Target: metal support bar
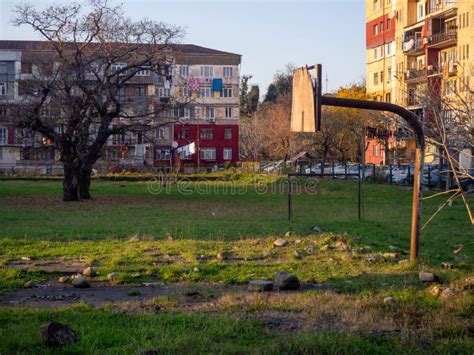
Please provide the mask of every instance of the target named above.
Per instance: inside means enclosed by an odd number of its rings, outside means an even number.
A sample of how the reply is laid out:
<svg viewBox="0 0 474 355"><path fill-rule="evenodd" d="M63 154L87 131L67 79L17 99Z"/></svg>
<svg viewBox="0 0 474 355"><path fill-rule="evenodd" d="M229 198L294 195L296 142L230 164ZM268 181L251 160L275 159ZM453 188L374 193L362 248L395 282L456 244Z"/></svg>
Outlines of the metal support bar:
<svg viewBox="0 0 474 355"><path fill-rule="evenodd" d="M416 115L400 106L389 103L364 100L358 100L325 96L321 96L321 105L373 110L385 111L394 113L402 117L410 126L414 132L417 146L415 160L415 166L413 188L413 194L411 234L411 241L410 260L416 261L418 254L419 241L422 200L422 195L421 176L423 169L425 142L423 128Z"/></svg>

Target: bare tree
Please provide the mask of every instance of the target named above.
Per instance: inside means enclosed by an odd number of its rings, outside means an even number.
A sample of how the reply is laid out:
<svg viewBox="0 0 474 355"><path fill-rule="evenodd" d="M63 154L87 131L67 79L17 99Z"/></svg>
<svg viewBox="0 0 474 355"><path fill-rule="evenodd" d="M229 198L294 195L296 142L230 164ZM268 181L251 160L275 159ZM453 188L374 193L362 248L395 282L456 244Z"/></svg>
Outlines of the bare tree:
<svg viewBox="0 0 474 355"><path fill-rule="evenodd" d="M22 100L16 113L18 127L37 132L53 143L60 153L60 160L64 166L63 197L65 201L76 201L91 198L89 190L92 167L101 156L102 149L111 135L141 129L149 129L166 123L153 120L166 106L146 94L140 97L124 98L122 93L130 83L134 83L144 70L163 77L168 77L172 59L172 44L183 34L180 28L149 20L134 22L124 16L121 7L110 7L106 0L90 0L86 6L76 3L64 5L53 5L41 11L31 5L23 4L16 6L14 25L27 25L45 40L41 53L35 60L31 75L20 83Z"/></svg>

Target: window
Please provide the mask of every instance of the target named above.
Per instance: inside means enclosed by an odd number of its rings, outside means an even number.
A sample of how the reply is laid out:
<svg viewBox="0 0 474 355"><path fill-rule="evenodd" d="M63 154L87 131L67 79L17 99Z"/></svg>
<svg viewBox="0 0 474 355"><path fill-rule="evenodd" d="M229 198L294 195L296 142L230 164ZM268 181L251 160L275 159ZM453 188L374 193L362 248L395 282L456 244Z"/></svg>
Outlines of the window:
<svg viewBox="0 0 474 355"><path fill-rule="evenodd" d="M230 129L225 129L224 132L224 139L231 139L232 137L232 129L228 128Z"/></svg>
<svg viewBox="0 0 474 355"><path fill-rule="evenodd" d="M165 129L163 127L159 127L158 129L157 127L156 134L156 138L160 140L163 140L165 137Z"/></svg>
<svg viewBox="0 0 474 355"><path fill-rule="evenodd" d="M373 156L379 156L379 148L378 144L374 144L373 147Z"/></svg>
<svg viewBox="0 0 474 355"><path fill-rule="evenodd" d="M226 77L232 77L233 75L233 68L231 67L224 67L223 70L223 76Z"/></svg>
<svg viewBox="0 0 474 355"><path fill-rule="evenodd" d="M182 116L180 117L185 118L190 118L191 116L191 109L187 107L184 107L182 111Z"/></svg>
<svg viewBox="0 0 474 355"><path fill-rule="evenodd" d="M181 86L181 96L186 97L190 96L189 95L189 90L187 86L183 86L182 88Z"/></svg>
<svg viewBox="0 0 474 355"><path fill-rule="evenodd" d="M139 85L135 87L135 90L136 96L147 96L147 89L146 85Z"/></svg>
<svg viewBox="0 0 474 355"><path fill-rule="evenodd" d="M374 36L378 34L378 24L374 24L376 25L373 25L373 34Z"/></svg>
<svg viewBox="0 0 474 355"><path fill-rule="evenodd" d="M392 69L390 66L387 70L387 82L390 82L392 78Z"/></svg>
<svg viewBox="0 0 474 355"><path fill-rule="evenodd" d="M373 5L373 10L374 12L379 10L379 2L378 0L374 0Z"/></svg>
<svg viewBox="0 0 474 355"><path fill-rule="evenodd" d="M179 68L179 75L183 77L185 77L189 76L189 67L187 66L181 65Z"/></svg>
<svg viewBox="0 0 474 355"><path fill-rule="evenodd" d="M122 85L119 89L119 90L118 94L119 98L125 98L126 95L125 91L125 87L123 86Z"/></svg>
<svg viewBox="0 0 474 355"><path fill-rule="evenodd" d="M167 97L171 96L171 90L168 88L162 87L160 86L156 86L155 91L156 89L156 95L160 97Z"/></svg>
<svg viewBox="0 0 474 355"><path fill-rule="evenodd" d="M223 159L226 160L232 160L232 149L230 148L224 148L223 151Z"/></svg>
<svg viewBox="0 0 474 355"><path fill-rule="evenodd" d="M419 21L424 19L425 15L425 3L422 1L417 3L417 20Z"/></svg>
<svg viewBox="0 0 474 355"><path fill-rule="evenodd" d="M156 151L156 159L159 160L169 160L171 157L171 153L170 149L166 149L160 148L158 147Z"/></svg>
<svg viewBox="0 0 474 355"><path fill-rule="evenodd" d="M377 48L374 48L373 51L373 55L375 61L377 58L377 52L378 54Z"/></svg>
<svg viewBox="0 0 474 355"><path fill-rule="evenodd" d="M200 87L199 90L199 96L202 97L208 97L206 98L212 97L211 87L205 86L207 87Z"/></svg>
<svg viewBox="0 0 474 355"><path fill-rule="evenodd" d="M233 117L232 112L232 107L226 107L225 110L225 117L227 118L231 118Z"/></svg>
<svg viewBox="0 0 474 355"><path fill-rule="evenodd" d="M384 30L384 22L380 22L380 28L379 26L380 30L380 32L381 34Z"/></svg>
<svg viewBox="0 0 474 355"><path fill-rule="evenodd" d="M223 95L221 96L226 97L232 97L233 95L232 91L232 87L224 87L223 90Z"/></svg>
<svg viewBox="0 0 474 355"><path fill-rule="evenodd" d="M373 76L373 83L374 85L378 85L379 81L379 75L378 73L374 73Z"/></svg>
<svg viewBox="0 0 474 355"><path fill-rule="evenodd" d="M201 129L200 132L200 137L201 139L205 139L209 140L213 139L213 130L212 128L210 129Z"/></svg>
<svg viewBox="0 0 474 355"><path fill-rule="evenodd" d="M206 107L205 110L205 117L208 118L214 118L215 111L213 107Z"/></svg>
<svg viewBox="0 0 474 355"><path fill-rule="evenodd" d="M203 67L201 67L201 76L208 77L213 77L213 67L205 66Z"/></svg>
<svg viewBox="0 0 474 355"><path fill-rule="evenodd" d="M391 20L389 19L387 19L386 24L386 29L387 31L390 30L391 24Z"/></svg>
<svg viewBox="0 0 474 355"><path fill-rule="evenodd" d="M6 83L4 82L0 82L0 96L2 96L6 95Z"/></svg>
<svg viewBox="0 0 474 355"><path fill-rule="evenodd" d="M447 80L445 81L444 90L445 95L452 95L456 94L456 79L451 79L453 80Z"/></svg>
<svg viewBox="0 0 474 355"><path fill-rule="evenodd" d="M6 145L7 143L7 128L5 127L0 127L0 145Z"/></svg>
<svg viewBox="0 0 474 355"><path fill-rule="evenodd" d="M0 62L0 74L7 74L7 64L4 62Z"/></svg>
<svg viewBox="0 0 474 355"><path fill-rule="evenodd" d="M144 67L140 69L136 74L138 76L150 76L150 69L148 67Z"/></svg>
<svg viewBox="0 0 474 355"><path fill-rule="evenodd" d="M216 149L214 148L201 148L200 151L200 158L203 160L208 160L212 161L216 160Z"/></svg>
<svg viewBox="0 0 474 355"><path fill-rule="evenodd" d="M188 139L189 137L189 129L187 128L185 128L181 130L180 134L180 138L183 139Z"/></svg>
<svg viewBox="0 0 474 355"><path fill-rule="evenodd" d="M124 63L115 63L111 65L111 69L112 73L120 72L119 75L125 75L126 73L125 71L121 72L126 66L126 64Z"/></svg>
<svg viewBox="0 0 474 355"><path fill-rule="evenodd" d="M383 83L384 79L384 72L380 72L380 82Z"/></svg>
<svg viewBox="0 0 474 355"><path fill-rule="evenodd" d="M385 102L390 103L391 103L391 93L386 93L385 96Z"/></svg>

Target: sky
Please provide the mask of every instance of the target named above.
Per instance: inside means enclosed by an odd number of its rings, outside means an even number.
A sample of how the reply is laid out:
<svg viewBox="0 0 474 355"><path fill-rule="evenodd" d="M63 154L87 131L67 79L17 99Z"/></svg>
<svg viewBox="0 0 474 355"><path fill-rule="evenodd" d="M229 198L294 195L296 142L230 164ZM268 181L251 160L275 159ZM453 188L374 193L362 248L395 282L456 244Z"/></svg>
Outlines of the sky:
<svg viewBox="0 0 474 355"><path fill-rule="evenodd" d="M253 76L251 83L258 84L263 95L277 71L284 69L287 64L299 66L321 63L323 67L323 76L328 79L328 86L324 85L323 92L332 91L341 86L363 80L365 73L365 1L358 0L204 0L121 0L126 15L134 19L146 18L184 27L187 31L181 43L190 43L242 55L241 74ZM0 40L32 40L41 39L27 27L15 27L10 23L13 17L12 8L25 0L0 0ZM64 3L69 0L31 0L25 1L42 8L54 2ZM113 4L120 4L118 0L111 0Z"/></svg>

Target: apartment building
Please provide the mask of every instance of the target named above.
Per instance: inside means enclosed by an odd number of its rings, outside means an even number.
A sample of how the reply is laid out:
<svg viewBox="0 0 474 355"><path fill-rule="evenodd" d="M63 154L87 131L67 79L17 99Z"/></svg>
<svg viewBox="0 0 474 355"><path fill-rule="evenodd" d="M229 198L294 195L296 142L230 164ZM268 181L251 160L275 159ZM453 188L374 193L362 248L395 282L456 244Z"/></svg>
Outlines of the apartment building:
<svg viewBox="0 0 474 355"><path fill-rule="evenodd" d="M102 157L96 164L97 169L105 172L123 169L146 170L168 167L175 164L191 168L207 168L226 163L235 164L239 159L239 87L240 55L187 44L173 46L171 53L171 64L164 66L157 74L144 67L119 90L119 99L128 104L135 114L143 115L143 119L153 129L137 129L111 136L103 149ZM11 117L6 107L21 102L24 80L32 75L40 61L44 61L47 54L47 43L36 41L0 41L0 171L9 171L61 174L62 167L58 160L59 154L51 142L36 133L16 128L15 117ZM162 108L148 117L147 113L151 104ZM114 63L112 70L118 70L127 63ZM58 115L52 109L44 115ZM93 138L95 127L91 126Z"/></svg>
<svg viewBox="0 0 474 355"><path fill-rule="evenodd" d="M470 0L366 0L367 50L366 83L368 92L375 100L391 102L404 106L418 115L420 119L427 120L426 114L427 94L440 98L467 93L474 85L472 73L474 66L474 56L472 52L474 36L474 1ZM390 157L383 156L384 160L392 163L403 162L410 162L414 153L415 144L406 131L388 126L385 135L388 139L386 143L380 140L369 140L367 156L369 162L378 163L380 156L374 156L373 151L388 153ZM392 46L389 52L382 57L379 48L388 44ZM435 148L429 146L426 153L427 161L433 163L433 155L429 153Z"/></svg>

